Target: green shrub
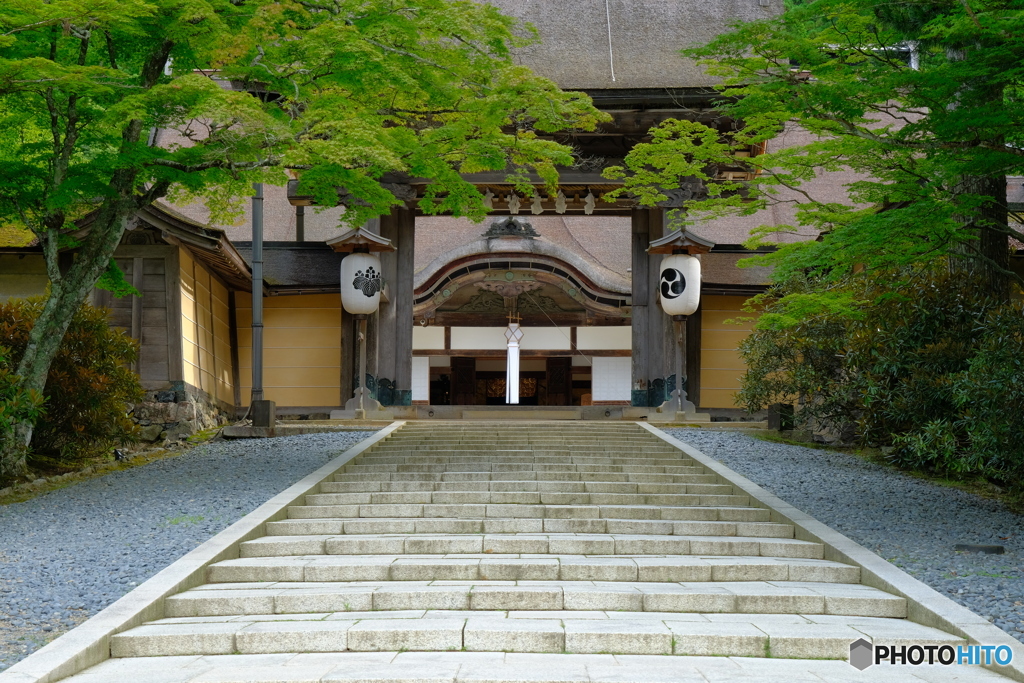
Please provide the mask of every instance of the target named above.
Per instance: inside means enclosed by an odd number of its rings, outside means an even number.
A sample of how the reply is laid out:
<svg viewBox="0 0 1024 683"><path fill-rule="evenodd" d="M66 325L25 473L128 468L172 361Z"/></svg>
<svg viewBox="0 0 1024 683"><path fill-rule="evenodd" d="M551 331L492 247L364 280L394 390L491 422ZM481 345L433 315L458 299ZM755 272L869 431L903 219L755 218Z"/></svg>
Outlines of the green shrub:
<svg viewBox="0 0 1024 683"><path fill-rule="evenodd" d="M71 468L86 459L109 451L112 447L135 439L136 427L126 414L127 405L141 399L143 392L137 376L128 366L138 357L138 343L122 332L109 329L106 310L83 305L75 315L50 368L43 394L46 401L46 411L36 422L31 444L30 463ZM0 338L11 350L13 363L23 354L32 325L42 309L44 299L34 298L0 303Z"/></svg>
<svg viewBox="0 0 1024 683"><path fill-rule="evenodd" d="M966 370L953 380L953 393L961 415L969 449L989 467L997 471L1007 473L1009 481L1018 485L1024 483L1024 304L1018 301L992 311L982 322L985 332Z"/></svg>
<svg viewBox="0 0 1024 683"><path fill-rule="evenodd" d="M852 388L846 378L847 370L844 357L849 345L848 321L833 315L814 314L801 317L793 325L760 326L739 345L748 370L742 379L737 401L753 413L777 403L800 403L801 409L797 414L801 427L811 423L841 433L858 410L860 397L851 394ZM791 293L809 288L813 283L801 282L788 284L786 291ZM767 321L776 308L769 299L761 320Z"/></svg>
<svg viewBox="0 0 1024 683"><path fill-rule="evenodd" d="M893 447L891 459L901 466L959 477L983 475L1019 485L1024 472L1024 364L1024 311L1019 301L1007 304L977 295L982 289L967 278L938 269L902 275L901 280L853 280L847 285L862 303L857 313L820 311L788 325L756 330L740 347L748 366L737 401L753 412L774 403L799 403L798 423L854 434L865 444ZM794 283L780 293L813 287L815 283ZM765 309L771 314L775 305L769 301Z"/></svg>

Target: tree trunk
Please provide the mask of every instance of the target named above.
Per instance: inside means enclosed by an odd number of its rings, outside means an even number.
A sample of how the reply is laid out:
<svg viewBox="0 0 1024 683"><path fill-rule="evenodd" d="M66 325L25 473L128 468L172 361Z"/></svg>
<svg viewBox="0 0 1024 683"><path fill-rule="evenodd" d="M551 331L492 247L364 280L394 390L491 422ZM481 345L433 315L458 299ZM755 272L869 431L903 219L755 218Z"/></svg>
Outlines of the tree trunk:
<svg viewBox="0 0 1024 683"><path fill-rule="evenodd" d="M1009 301L1012 274L1009 270L1008 212L1005 175L993 176L961 176L953 184L954 201L965 194L991 198L973 212L957 216L965 227L977 239L955 246L949 265L951 272L979 278L983 284L986 293L1000 301ZM955 100L946 106L952 110L959 108L964 101L974 105L992 101L1001 101L1005 95L1000 85L966 83ZM946 56L952 63L971 59L972 50L964 45L946 48ZM982 50L982 46L974 45L973 52Z"/></svg>
<svg viewBox="0 0 1024 683"><path fill-rule="evenodd" d="M1006 176L962 176L954 186L954 194L991 197L975 214L960 216L966 227L977 238L957 247L950 262L950 271L980 279L985 288L985 292L1000 301L1009 301L1012 276L1009 266L1009 243L1006 228L1008 221L1006 185Z"/></svg>

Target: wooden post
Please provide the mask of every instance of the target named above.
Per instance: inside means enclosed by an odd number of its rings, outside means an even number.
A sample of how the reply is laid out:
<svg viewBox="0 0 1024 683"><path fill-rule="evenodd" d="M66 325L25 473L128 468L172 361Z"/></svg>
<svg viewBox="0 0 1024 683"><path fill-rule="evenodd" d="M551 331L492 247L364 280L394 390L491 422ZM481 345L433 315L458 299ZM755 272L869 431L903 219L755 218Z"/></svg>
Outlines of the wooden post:
<svg viewBox="0 0 1024 683"><path fill-rule="evenodd" d="M140 375L142 348L143 297L132 295L131 322L131 336L139 343L139 358L133 365L133 371ZM132 263L132 285L141 295L144 290L144 258L134 257Z"/></svg>
<svg viewBox="0 0 1024 683"><path fill-rule="evenodd" d="M647 370L649 349L648 341L649 257L646 250L650 242L649 233L649 214L646 209L638 208L631 211L631 276L632 303L631 312L632 354L632 383L631 402L633 406L644 407L648 406Z"/></svg>
<svg viewBox="0 0 1024 683"><path fill-rule="evenodd" d="M361 376L365 377L366 371L366 355L367 325L366 314L356 316L358 320L359 362L359 372ZM356 419L366 419L365 403L366 389L361 387L359 393L359 402L355 412Z"/></svg>
<svg viewBox="0 0 1024 683"><path fill-rule="evenodd" d="M263 188L262 183L254 183L255 193L252 206L252 384L250 407L253 426L271 429L275 427L275 401L264 400L263 375L263 334L264 330L263 317Z"/></svg>
<svg viewBox="0 0 1024 683"><path fill-rule="evenodd" d="M673 373L674 357L676 345L672 327L658 303L662 254L648 254L646 250L650 243L663 237L665 233L665 218L666 210L661 208L648 208L648 244L644 246L644 253L648 260L647 268L648 278L647 359L646 376L649 392L647 405L653 407L659 406L668 399L667 379Z"/></svg>
<svg viewBox="0 0 1024 683"><path fill-rule="evenodd" d="M686 348L687 316L680 315L673 317L677 342L675 352L675 360L676 394L679 398L679 410L683 410L685 406L686 394L683 386L686 376Z"/></svg>
<svg viewBox="0 0 1024 683"><path fill-rule="evenodd" d="M263 230L263 193L262 183L254 183L255 194L252 200L252 346L252 372L251 405L257 401L262 401L264 397L263 384Z"/></svg>
<svg viewBox="0 0 1024 683"><path fill-rule="evenodd" d="M399 246L397 254L398 275L394 293L396 304L395 375L395 398L394 405L412 405L412 354L413 348L412 337L414 320L413 313L415 258L414 234L415 226L415 215L413 211L404 207L398 209L398 230Z"/></svg>
<svg viewBox="0 0 1024 683"><path fill-rule="evenodd" d="M658 304L658 293L661 255L646 253L651 242L664 236L665 208L641 208L632 210L632 358L632 405L650 407L659 405L666 400L665 382L672 371L675 343L675 338Z"/></svg>
<svg viewBox="0 0 1024 683"><path fill-rule="evenodd" d="M386 283L386 290L389 298L387 302L382 301L377 313L377 361L374 376L376 380L376 399L383 405L393 405L393 389L396 376L396 344L397 328L398 256L403 246L399 241L397 211L393 210L391 214L380 217L380 235L390 241L397 251L380 253L380 257L383 277Z"/></svg>
<svg viewBox="0 0 1024 683"><path fill-rule="evenodd" d="M687 393L688 399L698 408L700 404L701 330L702 309L699 305L697 310L694 314L687 316L686 327L686 342L685 346L686 352Z"/></svg>
<svg viewBox="0 0 1024 683"><path fill-rule="evenodd" d="M382 270L387 283L390 301L380 307L377 334L378 355L377 368L377 398L383 405L411 405L412 364L413 284L415 251L414 246L414 215L411 209L400 207L380 219L380 235L390 240L397 250L381 254Z"/></svg>
<svg viewBox="0 0 1024 683"><path fill-rule="evenodd" d="M353 316L349 314L342 307L341 316L340 382L340 405L344 406L347 400L353 396L359 370L358 363L358 353L359 346L357 329L358 325Z"/></svg>

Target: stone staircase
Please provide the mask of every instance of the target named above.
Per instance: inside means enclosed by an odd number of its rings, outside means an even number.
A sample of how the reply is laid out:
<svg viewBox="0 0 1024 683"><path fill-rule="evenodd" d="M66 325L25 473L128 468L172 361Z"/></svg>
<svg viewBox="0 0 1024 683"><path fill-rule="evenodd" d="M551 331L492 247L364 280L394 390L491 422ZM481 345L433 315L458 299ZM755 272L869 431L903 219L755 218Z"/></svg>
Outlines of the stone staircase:
<svg viewBox="0 0 1024 683"><path fill-rule="evenodd" d="M631 423L410 423L354 460L288 512L288 519L267 523L267 535L241 544L240 557L211 565L206 584L167 598L163 617L112 637L110 660L70 679L91 683L122 679L173 682L368 680L372 681L606 681L827 680L919 680L884 677L880 666L861 674L845 662L851 643L861 637L878 644L962 644L959 638L906 620L906 600L861 584L859 568L823 559L823 545L795 539L792 526L771 522L769 512L651 433ZM1005 679L973 667L967 680Z"/></svg>

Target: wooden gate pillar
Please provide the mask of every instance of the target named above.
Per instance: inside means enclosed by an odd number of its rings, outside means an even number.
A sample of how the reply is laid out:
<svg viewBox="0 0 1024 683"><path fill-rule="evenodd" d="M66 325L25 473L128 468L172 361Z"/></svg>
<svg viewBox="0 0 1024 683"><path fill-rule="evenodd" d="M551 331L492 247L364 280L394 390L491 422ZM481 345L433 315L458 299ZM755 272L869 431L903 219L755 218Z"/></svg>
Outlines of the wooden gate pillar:
<svg viewBox="0 0 1024 683"><path fill-rule="evenodd" d="M382 268L389 298L379 309L376 342L378 352L376 372L376 398L384 406L402 406L411 405L412 365L412 352L414 249L414 212L405 206L393 208L391 214L380 217L380 233L382 237L390 239L397 251L381 255Z"/></svg>
<svg viewBox="0 0 1024 683"><path fill-rule="evenodd" d="M631 212L632 234L632 383L631 402L633 406L644 407L658 406L668 399L675 388L676 379L672 368L674 341L671 328L658 305L658 292L661 255L646 253L651 242L665 235L666 208L637 208Z"/></svg>

